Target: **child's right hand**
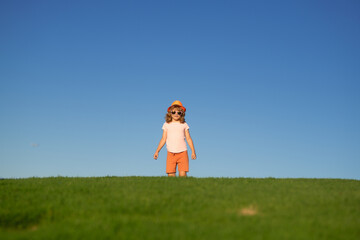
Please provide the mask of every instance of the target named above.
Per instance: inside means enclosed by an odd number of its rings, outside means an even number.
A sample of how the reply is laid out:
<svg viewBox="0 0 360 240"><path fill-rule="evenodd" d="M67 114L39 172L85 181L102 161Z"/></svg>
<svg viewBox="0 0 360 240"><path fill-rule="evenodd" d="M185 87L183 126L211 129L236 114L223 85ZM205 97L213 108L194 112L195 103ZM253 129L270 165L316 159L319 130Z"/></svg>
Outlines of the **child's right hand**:
<svg viewBox="0 0 360 240"><path fill-rule="evenodd" d="M158 152L155 152L154 156L153 156L156 161L158 157Z"/></svg>

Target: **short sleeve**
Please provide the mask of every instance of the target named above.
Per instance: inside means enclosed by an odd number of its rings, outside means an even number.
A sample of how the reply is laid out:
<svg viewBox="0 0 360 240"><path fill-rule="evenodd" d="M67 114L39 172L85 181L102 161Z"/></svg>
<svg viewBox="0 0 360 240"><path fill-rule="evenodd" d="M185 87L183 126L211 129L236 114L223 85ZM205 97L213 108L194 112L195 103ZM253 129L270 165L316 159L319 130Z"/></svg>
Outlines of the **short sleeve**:
<svg viewBox="0 0 360 240"><path fill-rule="evenodd" d="M167 131L167 127L165 122L162 127L163 130Z"/></svg>
<svg viewBox="0 0 360 240"><path fill-rule="evenodd" d="M189 129L189 127L187 123L185 123L185 131Z"/></svg>

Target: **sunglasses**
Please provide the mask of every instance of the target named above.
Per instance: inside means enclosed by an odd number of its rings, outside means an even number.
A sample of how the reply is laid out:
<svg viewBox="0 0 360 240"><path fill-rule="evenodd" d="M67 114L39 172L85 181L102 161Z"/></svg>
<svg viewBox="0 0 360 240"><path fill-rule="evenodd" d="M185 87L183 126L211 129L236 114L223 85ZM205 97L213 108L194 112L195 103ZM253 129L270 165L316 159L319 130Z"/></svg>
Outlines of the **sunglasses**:
<svg viewBox="0 0 360 240"><path fill-rule="evenodd" d="M174 116L176 113L181 116L182 114L182 112L178 111L179 112L173 111L171 112Z"/></svg>

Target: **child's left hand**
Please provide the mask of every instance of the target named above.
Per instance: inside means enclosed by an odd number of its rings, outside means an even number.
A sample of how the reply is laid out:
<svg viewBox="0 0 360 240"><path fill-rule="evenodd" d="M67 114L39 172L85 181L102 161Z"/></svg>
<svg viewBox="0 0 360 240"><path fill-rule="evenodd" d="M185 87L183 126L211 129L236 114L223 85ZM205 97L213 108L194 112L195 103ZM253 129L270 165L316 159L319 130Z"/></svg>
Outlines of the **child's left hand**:
<svg viewBox="0 0 360 240"><path fill-rule="evenodd" d="M194 161L196 158L196 154L194 153L192 153L191 157Z"/></svg>

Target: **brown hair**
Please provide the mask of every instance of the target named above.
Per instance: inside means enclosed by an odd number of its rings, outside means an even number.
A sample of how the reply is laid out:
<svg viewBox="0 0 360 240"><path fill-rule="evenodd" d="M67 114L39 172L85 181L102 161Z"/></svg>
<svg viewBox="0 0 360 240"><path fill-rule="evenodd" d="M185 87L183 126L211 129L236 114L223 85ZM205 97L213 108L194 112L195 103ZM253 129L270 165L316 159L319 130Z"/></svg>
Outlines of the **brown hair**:
<svg viewBox="0 0 360 240"><path fill-rule="evenodd" d="M170 123L172 120L172 113L170 113L174 110L177 111L181 111L182 113L180 119L180 123L185 123L185 111L184 113L183 109L176 105L172 105L174 106L171 106L169 110L165 116L165 119L167 123Z"/></svg>

